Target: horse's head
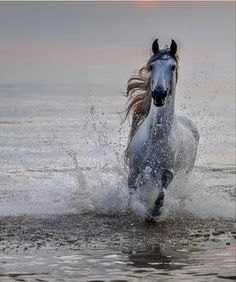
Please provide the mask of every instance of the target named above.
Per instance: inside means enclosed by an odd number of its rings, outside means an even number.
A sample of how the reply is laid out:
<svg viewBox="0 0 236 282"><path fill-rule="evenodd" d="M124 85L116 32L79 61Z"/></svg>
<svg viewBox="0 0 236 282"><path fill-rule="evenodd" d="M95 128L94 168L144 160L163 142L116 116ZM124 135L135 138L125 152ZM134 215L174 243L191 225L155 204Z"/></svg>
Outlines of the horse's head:
<svg viewBox="0 0 236 282"><path fill-rule="evenodd" d="M177 50L177 46L176 41L172 40L170 47L171 48L165 47L165 49L160 50L157 38L153 43L152 47L153 55L150 59L148 63L151 73L150 85L152 97L155 106L159 107L163 106L168 98L172 94L176 84L177 80L177 67L178 63L176 54Z"/></svg>

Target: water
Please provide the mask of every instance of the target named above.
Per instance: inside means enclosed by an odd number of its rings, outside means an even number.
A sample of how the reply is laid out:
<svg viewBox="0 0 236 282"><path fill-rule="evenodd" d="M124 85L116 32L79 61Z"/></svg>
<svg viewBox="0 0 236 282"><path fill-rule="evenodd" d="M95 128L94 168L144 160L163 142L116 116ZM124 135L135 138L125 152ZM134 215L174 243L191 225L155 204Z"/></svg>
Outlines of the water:
<svg viewBox="0 0 236 282"><path fill-rule="evenodd" d="M52 86L6 85L0 87L0 167L0 281L92 281L96 280L107 281L222 281L235 279L235 197L233 96L229 92L227 105L221 106L224 98L215 93L209 96L191 97L187 95L177 96L177 111L183 112L195 120L200 130L201 138L196 166L192 174L186 179L180 174L168 189L162 221L156 226L145 224L131 213L128 206L127 173L124 165L122 152L125 148L128 132L128 124L121 125L121 112L124 108L125 101L119 93L119 87L102 85L90 86Z"/></svg>

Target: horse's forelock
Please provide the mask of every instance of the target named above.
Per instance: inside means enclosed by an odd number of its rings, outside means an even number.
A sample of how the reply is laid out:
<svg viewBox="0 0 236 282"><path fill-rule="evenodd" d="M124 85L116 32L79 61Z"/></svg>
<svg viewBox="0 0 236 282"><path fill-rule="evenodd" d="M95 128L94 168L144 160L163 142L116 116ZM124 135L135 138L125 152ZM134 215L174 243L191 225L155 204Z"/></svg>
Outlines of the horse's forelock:
<svg viewBox="0 0 236 282"><path fill-rule="evenodd" d="M151 63L157 60L158 60L162 59L162 57L166 56L166 55L173 59L177 64L179 59L177 54L173 55L170 51L168 48L168 50L164 49L162 50L161 50L155 54L153 54L150 58L147 63L147 66L150 66Z"/></svg>

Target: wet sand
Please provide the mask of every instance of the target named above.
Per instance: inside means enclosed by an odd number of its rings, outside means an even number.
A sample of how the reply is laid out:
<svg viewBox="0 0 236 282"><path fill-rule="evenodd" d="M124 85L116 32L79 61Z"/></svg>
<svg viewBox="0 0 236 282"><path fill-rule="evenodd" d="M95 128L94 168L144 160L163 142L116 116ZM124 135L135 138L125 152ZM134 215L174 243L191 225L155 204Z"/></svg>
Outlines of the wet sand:
<svg viewBox="0 0 236 282"><path fill-rule="evenodd" d="M221 281L221 279L235 279L234 275L236 232L235 224L230 220L207 220L184 215L173 215L164 221L157 224L149 224L142 222L131 215L124 215L113 217L91 214L82 215L68 214L69 215L46 216L36 216L0 217L0 275L1 281L109 281L156 281L160 279L167 281L174 279L192 279L186 281L205 281L208 276L211 280L207 281Z"/></svg>
<svg viewBox="0 0 236 282"><path fill-rule="evenodd" d="M113 216L94 215L90 214L84 215L68 214L70 215L44 216L30 216L4 217L0 218L0 230L1 250L7 251L22 248L25 250L32 248L38 249L46 247L49 249L56 249L61 247L72 250L75 245L81 249L86 248L116 248L124 250L134 247L142 247L144 239L148 245L163 244L168 241L168 245L173 247L185 245L192 245L202 241L219 241L219 236L225 235L225 243L229 242L233 239L236 239L236 230L232 221L222 220L210 220L196 218L189 216L170 216L167 220L155 224L151 223L146 223L130 215Z"/></svg>

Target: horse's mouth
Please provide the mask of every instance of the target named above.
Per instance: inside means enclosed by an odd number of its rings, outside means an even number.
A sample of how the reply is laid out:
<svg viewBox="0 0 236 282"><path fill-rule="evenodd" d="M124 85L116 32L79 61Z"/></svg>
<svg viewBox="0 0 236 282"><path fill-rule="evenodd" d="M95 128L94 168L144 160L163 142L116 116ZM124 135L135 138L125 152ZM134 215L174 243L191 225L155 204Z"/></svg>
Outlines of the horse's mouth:
<svg viewBox="0 0 236 282"><path fill-rule="evenodd" d="M158 98L154 99L153 98L154 105L158 107L162 107L165 103L165 99L160 98L156 99Z"/></svg>

